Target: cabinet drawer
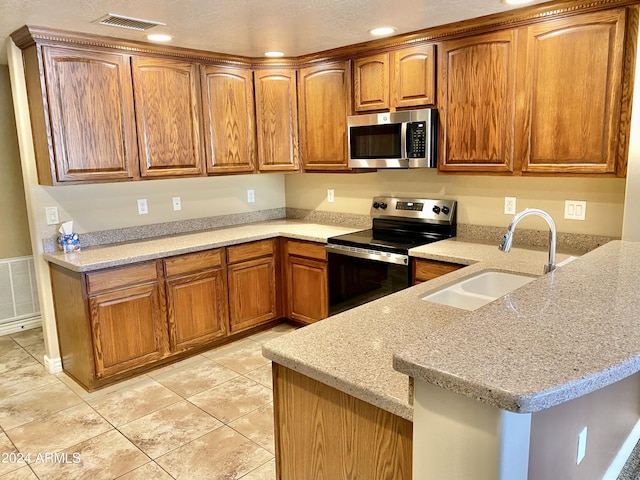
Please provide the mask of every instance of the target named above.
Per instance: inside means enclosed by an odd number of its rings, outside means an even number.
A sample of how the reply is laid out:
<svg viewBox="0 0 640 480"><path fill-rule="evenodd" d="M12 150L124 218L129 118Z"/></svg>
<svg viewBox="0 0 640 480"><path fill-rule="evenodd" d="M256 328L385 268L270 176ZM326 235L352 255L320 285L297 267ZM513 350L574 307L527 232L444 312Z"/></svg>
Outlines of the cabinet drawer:
<svg viewBox="0 0 640 480"><path fill-rule="evenodd" d="M316 259L326 261L326 250L324 244L309 242L291 240L287 240L287 254L292 255Z"/></svg>
<svg viewBox="0 0 640 480"><path fill-rule="evenodd" d="M86 274L87 282L87 289L89 294L93 294L99 292L131 285L139 284L157 280L156 262L150 262L119 268L115 268L107 270Z"/></svg>
<svg viewBox="0 0 640 480"><path fill-rule="evenodd" d="M415 282L427 281L438 277L464 267L465 266L453 263L420 259L414 261L414 278Z"/></svg>
<svg viewBox="0 0 640 480"><path fill-rule="evenodd" d="M275 254L275 243L273 239L253 242L227 247L227 260L228 264L232 264L247 260L253 259L265 256L269 256Z"/></svg>
<svg viewBox="0 0 640 480"><path fill-rule="evenodd" d="M207 269L216 268L222 266L222 249L215 249L187 254L167 259L164 260L166 275L168 277L182 274L195 272Z"/></svg>

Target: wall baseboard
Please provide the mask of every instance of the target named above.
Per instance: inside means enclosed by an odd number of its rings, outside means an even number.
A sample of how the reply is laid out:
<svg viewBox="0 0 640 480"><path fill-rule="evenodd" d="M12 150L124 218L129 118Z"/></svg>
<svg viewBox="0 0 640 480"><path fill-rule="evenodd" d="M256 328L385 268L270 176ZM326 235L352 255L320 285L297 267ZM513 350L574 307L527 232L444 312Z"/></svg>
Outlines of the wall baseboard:
<svg viewBox="0 0 640 480"><path fill-rule="evenodd" d="M54 358L49 358L45 353L44 360L44 365L47 372L51 374L56 374L62 372L62 362L60 357Z"/></svg>
<svg viewBox="0 0 640 480"><path fill-rule="evenodd" d="M31 329L41 327L42 323L41 316L35 317L20 319L0 324L0 336L7 335L20 332Z"/></svg>

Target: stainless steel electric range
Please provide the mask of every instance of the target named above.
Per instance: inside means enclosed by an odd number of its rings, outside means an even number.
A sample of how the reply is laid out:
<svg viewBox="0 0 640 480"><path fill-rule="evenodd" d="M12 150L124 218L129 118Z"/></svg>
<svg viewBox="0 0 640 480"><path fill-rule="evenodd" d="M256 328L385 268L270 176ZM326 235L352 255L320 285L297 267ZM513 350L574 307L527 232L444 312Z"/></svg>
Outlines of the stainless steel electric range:
<svg viewBox="0 0 640 480"><path fill-rule="evenodd" d="M374 223L370 229L329 238L327 246L329 270L329 310L332 315L406 288L411 285L411 266L408 253L409 249L456 236L456 201L412 198L376 197L372 201L371 214Z"/></svg>

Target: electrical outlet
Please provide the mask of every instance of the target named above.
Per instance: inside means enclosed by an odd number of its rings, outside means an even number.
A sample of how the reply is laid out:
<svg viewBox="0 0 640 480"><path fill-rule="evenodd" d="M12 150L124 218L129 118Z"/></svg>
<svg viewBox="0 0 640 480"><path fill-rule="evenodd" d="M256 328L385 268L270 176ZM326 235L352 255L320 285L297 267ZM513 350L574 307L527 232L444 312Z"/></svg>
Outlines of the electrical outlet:
<svg viewBox="0 0 640 480"><path fill-rule="evenodd" d="M329 203L333 203L335 200L334 189L328 189L327 192L327 200Z"/></svg>
<svg viewBox="0 0 640 480"><path fill-rule="evenodd" d="M504 214L515 214L516 212L516 197L504 197Z"/></svg>
<svg viewBox="0 0 640 480"><path fill-rule="evenodd" d="M580 220L585 220L586 212L586 201L565 200L565 210L564 217L565 219Z"/></svg>
<svg viewBox="0 0 640 480"><path fill-rule="evenodd" d="M250 203L254 203L255 201L255 193L253 189L248 189L247 192L247 201Z"/></svg>
<svg viewBox="0 0 640 480"><path fill-rule="evenodd" d="M173 209L174 211L178 211L181 210L181 198L178 196L172 198L172 203Z"/></svg>
<svg viewBox="0 0 640 480"><path fill-rule="evenodd" d="M59 218L58 211L57 207L53 206L55 207L46 207L45 210L47 225L57 225L59 222Z"/></svg>
<svg viewBox="0 0 640 480"><path fill-rule="evenodd" d="M138 210L138 214L141 215L148 214L148 210L147 201L146 199L138 199L137 202Z"/></svg>
<svg viewBox="0 0 640 480"><path fill-rule="evenodd" d="M586 425L583 430L579 433L578 438L576 465L579 465L584 458L586 454L587 429Z"/></svg>

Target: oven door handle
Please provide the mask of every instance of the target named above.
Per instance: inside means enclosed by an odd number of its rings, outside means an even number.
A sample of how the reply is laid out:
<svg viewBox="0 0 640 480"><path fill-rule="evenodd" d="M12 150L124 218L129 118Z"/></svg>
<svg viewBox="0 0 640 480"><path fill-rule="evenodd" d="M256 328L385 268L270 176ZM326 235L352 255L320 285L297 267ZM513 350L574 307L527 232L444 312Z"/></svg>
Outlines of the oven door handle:
<svg viewBox="0 0 640 480"><path fill-rule="evenodd" d="M382 262L407 266L409 263L409 256L407 255L385 252L377 251L363 248L346 246L333 244L326 244L326 252L331 253Z"/></svg>

